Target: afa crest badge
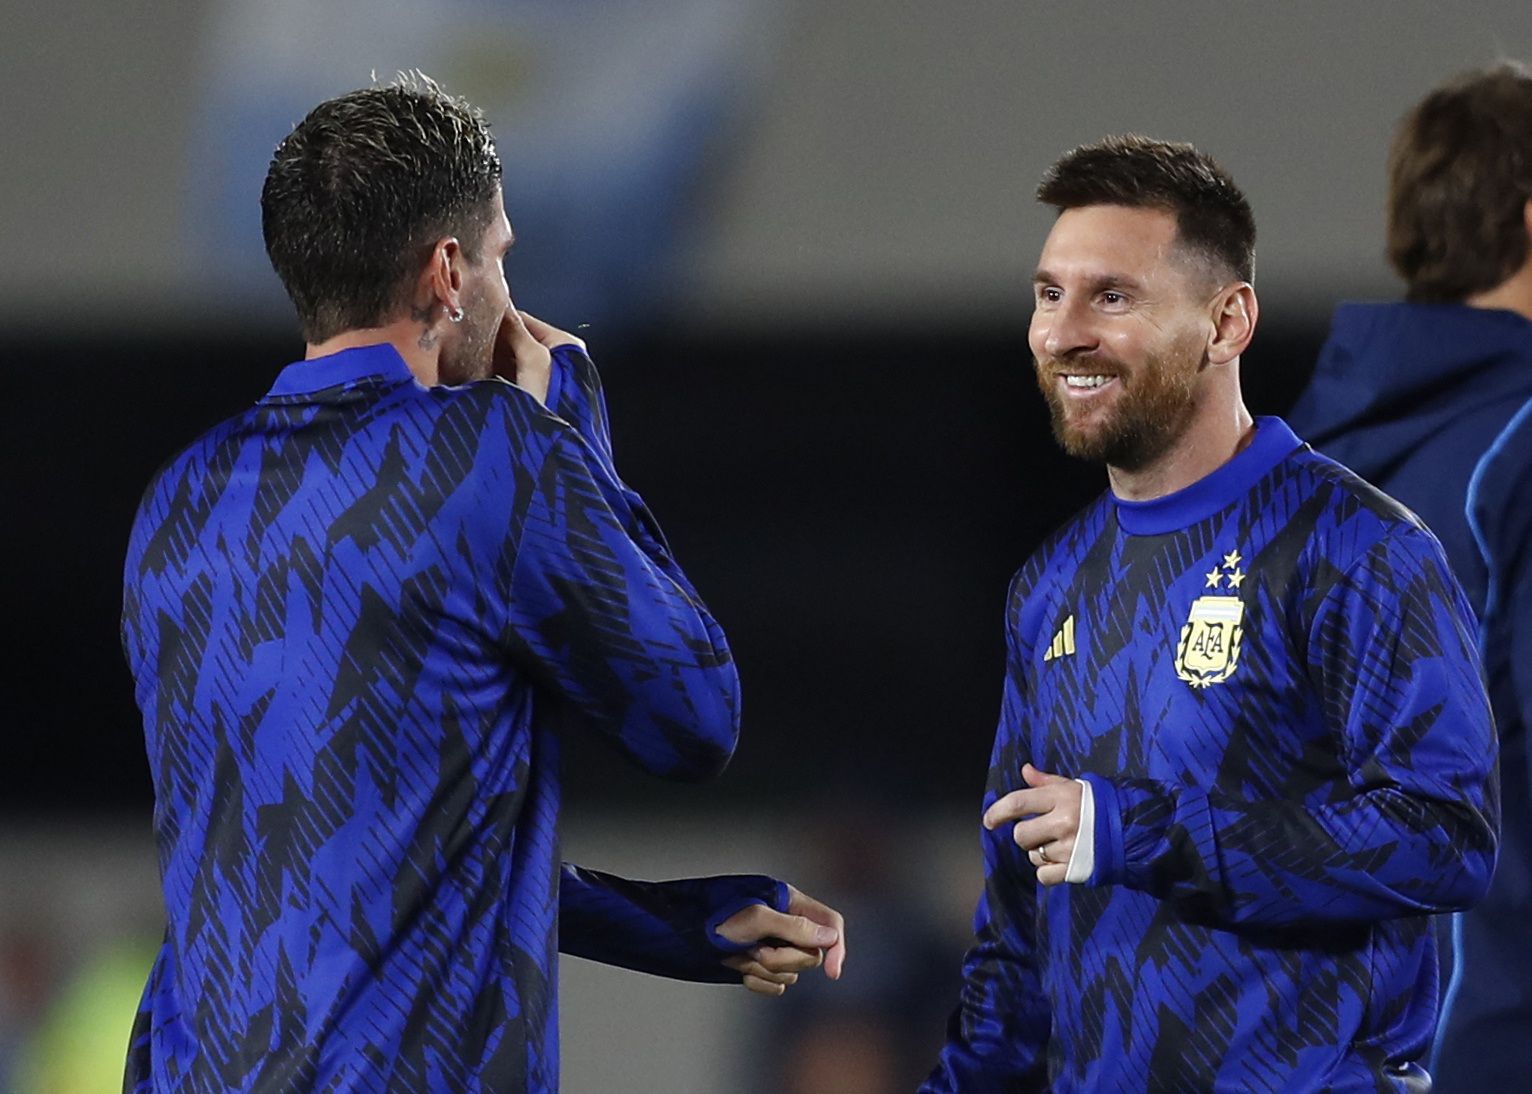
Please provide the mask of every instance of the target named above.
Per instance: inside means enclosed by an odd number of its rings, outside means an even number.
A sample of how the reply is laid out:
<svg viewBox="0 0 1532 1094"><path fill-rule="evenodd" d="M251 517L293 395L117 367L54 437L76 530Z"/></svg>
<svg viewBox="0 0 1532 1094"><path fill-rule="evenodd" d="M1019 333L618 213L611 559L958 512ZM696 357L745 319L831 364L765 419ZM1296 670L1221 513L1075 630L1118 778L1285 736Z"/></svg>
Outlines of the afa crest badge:
<svg viewBox="0 0 1532 1094"><path fill-rule="evenodd" d="M1176 650L1175 665L1177 676L1195 688L1204 688L1228 679L1237 668L1240 652L1244 606L1239 595L1215 594L1201 596L1193 602ZM1224 564L1207 574L1207 588L1220 589L1226 581L1229 587L1237 591L1246 576L1238 567L1241 558L1236 550L1224 556Z"/></svg>

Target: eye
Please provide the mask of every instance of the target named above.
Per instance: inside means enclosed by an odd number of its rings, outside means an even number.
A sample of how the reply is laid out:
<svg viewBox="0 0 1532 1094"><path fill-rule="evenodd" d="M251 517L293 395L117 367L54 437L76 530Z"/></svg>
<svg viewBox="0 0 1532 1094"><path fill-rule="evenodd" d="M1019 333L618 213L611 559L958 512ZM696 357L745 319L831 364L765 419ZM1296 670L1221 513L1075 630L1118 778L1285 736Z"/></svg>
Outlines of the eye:
<svg viewBox="0 0 1532 1094"><path fill-rule="evenodd" d="M1052 286L1039 286L1036 292L1036 297L1039 302L1058 303L1062 298L1062 291L1056 287Z"/></svg>
<svg viewBox="0 0 1532 1094"><path fill-rule="evenodd" d="M1129 302L1128 297L1123 293L1113 290L1105 290L1098 294L1098 301L1106 310L1121 310L1127 307Z"/></svg>

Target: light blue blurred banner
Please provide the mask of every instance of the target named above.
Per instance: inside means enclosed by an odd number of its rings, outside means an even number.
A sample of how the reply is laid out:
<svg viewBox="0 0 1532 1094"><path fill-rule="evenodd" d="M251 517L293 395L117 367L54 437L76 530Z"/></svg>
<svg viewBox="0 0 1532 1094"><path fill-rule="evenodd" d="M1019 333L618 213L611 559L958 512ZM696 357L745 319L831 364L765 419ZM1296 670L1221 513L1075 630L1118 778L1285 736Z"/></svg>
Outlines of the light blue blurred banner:
<svg viewBox="0 0 1532 1094"><path fill-rule="evenodd" d="M420 0L408 5L378 5L366 0L215 0L206 36L204 95L188 155L187 229L191 255L225 279L218 289L226 308L280 317L287 304L265 258L260 232L259 193L273 148L311 107L323 99L418 68L483 109L496 134L505 170L506 204L519 240L507 264L517 304L562 325L622 323L665 308L676 256L694 220L707 171L724 161L781 39L778 0L516 0Z"/></svg>

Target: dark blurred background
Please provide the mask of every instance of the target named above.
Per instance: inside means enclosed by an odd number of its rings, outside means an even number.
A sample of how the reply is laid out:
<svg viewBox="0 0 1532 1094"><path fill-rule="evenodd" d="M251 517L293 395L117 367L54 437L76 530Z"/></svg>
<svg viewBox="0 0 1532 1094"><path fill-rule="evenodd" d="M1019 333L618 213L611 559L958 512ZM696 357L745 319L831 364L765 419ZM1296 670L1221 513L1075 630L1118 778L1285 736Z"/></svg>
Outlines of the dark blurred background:
<svg viewBox="0 0 1532 1094"><path fill-rule="evenodd" d="M728 776L709 787L662 789L720 807L745 798L782 808L836 787L926 806L974 796L981 785L999 692L1002 606L1008 579L1039 539L1104 486L1102 472L1057 453L1033 382L1023 328L1013 323L984 331L828 330L809 336L772 331L633 330L610 338L585 330L604 373L620 468L660 516L676 552L730 635L746 688L746 734ZM303 354L291 333L251 330L16 340L7 349L10 375L4 436L10 528L3 538L12 612L26 624L10 658L2 806L12 814L110 812L148 819L152 798L131 687L118 642L122 554L140 491L155 467L211 424L262 395L279 363ZM1248 399L1258 414L1284 412L1304 379L1324 326L1271 323L1246 360ZM660 792L592 740L577 740L567 761L574 799L612 799L638 809Z"/></svg>
<svg viewBox="0 0 1532 1094"><path fill-rule="evenodd" d="M68 1L8 10L0 76L0 169L1 570L13 636L0 691L0 1090L108 1090L159 921L147 766L117 633L122 553L139 492L155 467L207 427L252 401L302 348L259 243L258 192L271 147L317 100L417 66L485 108L499 137L517 245L507 265L518 304L587 338L605 377L621 472L646 498L732 641L745 685L744 742L726 775L704 788L651 783L582 739L566 753L569 857L640 876L738 869L773 870L853 913L854 958L842 985L803 984L778 1003L565 963L565 1070L568 1089L839 1091L909 1089L938 1044L979 882L974 824L1000 688L1002 602L1009 577L1044 534L1102 488L1102 473L1057 454L1029 370L1029 275L1050 218L1030 197L1040 172L1070 146L1124 130L1194 141L1229 167L1256 207L1262 320L1243 372L1252 410L1282 414L1302 387L1337 300L1396 293L1381 257L1383 161L1392 125L1414 99L1454 70L1532 53L1532 21L1522 0L1487 3L1066 5L1004 0L937 5L881 0L646 0L634 3L430 0L387 14L359 0L312 6L265 0L176 0L152 6Z"/></svg>

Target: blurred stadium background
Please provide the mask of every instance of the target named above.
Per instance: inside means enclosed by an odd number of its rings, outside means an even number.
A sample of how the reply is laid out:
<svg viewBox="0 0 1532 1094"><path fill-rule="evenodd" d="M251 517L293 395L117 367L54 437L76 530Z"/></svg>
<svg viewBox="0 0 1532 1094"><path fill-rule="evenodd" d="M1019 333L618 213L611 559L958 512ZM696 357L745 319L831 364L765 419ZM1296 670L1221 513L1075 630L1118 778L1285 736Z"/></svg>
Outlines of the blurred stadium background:
<svg viewBox="0 0 1532 1094"><path fill-rule="evenodd" d="M127 1029L160 924L147 768L116 632L122 551L140 489L155 466L212 422L253 400L301 346L260 246L257 198L270 148L317 100L416 66L483 106L497 127L518 243L508 266L519 305L586 336L605 375L623 474L646 496L734 643L746 691L745 738L732 768L706 788L649 783L583 740L567 753L566 856L635 877L741 870L774 871L849 913L851 960L841 985L801 984L780 1002L565 962L564 1078L568 1091L872 1093L913 1087L940 1042L979 880L974 826L999 689L1002 601L1008 577L1045 532L1100 488L1100 474L1054 452L1024 345L1032 264L1050 219L1030 195L1045 166L1071 145L1126 130L1194 141L1230 167L1257 209L1262 320L1244 375L1256 412L1283 413L1303 384L1335 301L1395 293L1381 251L1384 150L1394 122L1413 99L1451 72L1532 51L1526 3L1234 4L719 0L429 0L387 9L357 0L169 0L153 5L61 0L53 5L9 5L0 57L0 295L5 609L13 624L0 695L0 1091L116 1090Z"/></svg>

